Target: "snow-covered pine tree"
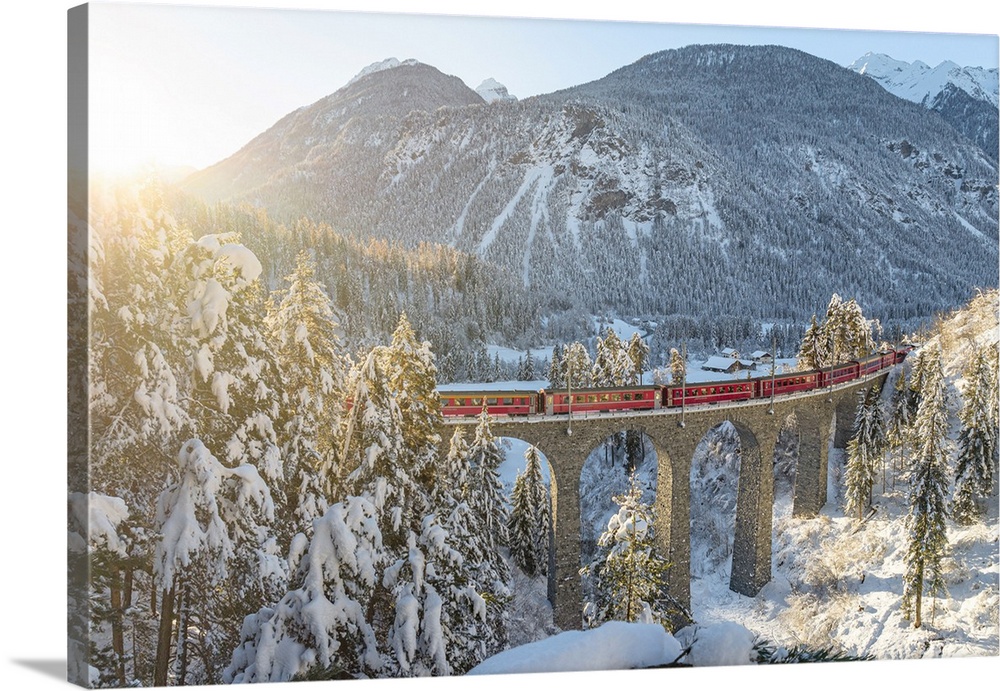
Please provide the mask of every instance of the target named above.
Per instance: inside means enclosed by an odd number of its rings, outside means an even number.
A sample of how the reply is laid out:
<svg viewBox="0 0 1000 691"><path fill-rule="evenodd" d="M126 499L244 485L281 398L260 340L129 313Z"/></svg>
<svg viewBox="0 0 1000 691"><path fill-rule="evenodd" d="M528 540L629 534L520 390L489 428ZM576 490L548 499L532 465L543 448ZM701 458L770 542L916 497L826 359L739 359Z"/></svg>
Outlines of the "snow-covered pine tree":
<svg viewBox="0 0 1000 691"><path fill-rule="evenodd" d="M867 320L858 304L853 298L845 302L838 294L833 293L822 322L818 324L815 314L803 337L798 354L798 367L803 370L829 367L834 364L865 356L874 350L873 328L880 328L876 322Z"/></svg>
<svg viewBox="0 0 1000 691"><path fill-rule="evenodd" d="M517 379L520 381L532 381L536 379L535 370L535 361L529 349L522 358L519 363Z"/></svg>
<svg viewBox="0 0 1000 691"><path fill-rule="evenodd" d="M411 526L422 518L425 506L423 490L417 476L421 468L415 467L404 446L405 423L395 393L389 384L388 362L384 346L376 346L354 369L348 379L348 396L351 402L343 423L343 444L340 463L347 473L346 482L349 495L369 497L375 508L382 539L395 548L402 548Z"/></svg>
<svg viewBox="0 0 1000 691"><path fill-rule="evenodd" d="M285 479L275 426L280 414L280 375L275 354L261 317L266 311L259 279L263 267L252 251L240 244L234 234L203 236L184 250L178 265L186 285L183 300L189 332L186 352L190 369L194 374L193 407L196 436L231 466L246 462L255 465L270 487L274 498L279 505L284 503Z"/></svg>
<svg viewBox="0 0 1000 691"><path fill-rule="evenodd" d="M177 474L159 496L155 524L159 537L155 549L153 569L157 586L161 593L160 630L153 682L161 687L172 677L176 684L219 683L218 661L236 645L240 620L286 588L285 560L276 554L269 535L275 509L267 486L254 466L245 464L229 469L216 459L199 439L191 439L184 444L177 455ZM172 676L169 667L172 647L177 651ZM176 616L176 640L173 640L173 622Z"/></svg>
<svg viewBox="0 0 1000 691"><path fill-rule="evenodd" d="M853 298L840 304L841 341L837 352L845 354L839 359L843 361L867 356L875 350L875 344L873 336L873 330L882 330L877 321L870 321L864 317L861 308Z"/></svg>
<svg viewBox="0 0 1000 691"><path fill-rule="evenodd" d="M901 369L897 378L889 403L889 412L886 433L887 444L890 453L898 452L898 455L893 455L893 487L895 483L895 476L901 472L903 465L903 459L905 448L912 436L912 428L914 411L913 404L915 398L907 382L905 370Z"/></svg>
<svg viewBox="0 0 1000 691"><path fill-rule="evenodd" d="M618 387L627 385L632 383L634 379L634 364L628 352L627 347L621 340L613 329L609 327L604 338L597 338L597 345L596 354L592 367L592 385L602 387Z"/></svg>
<svg viewBox="0 0 1000 691"><path fill-rule="evenodd" d="M284 413L279 435L288 491L283 523L289 538L297 532L311 533L312 521L325 513L332 499L341 496L340 480L335 469L336 436L344 399L344 382L348 365L344 355L331 302L324 286L316 278L315 261L304 251L298 255L294 271L286 278L287 288L274 293L266 324L277 355L277 362L283 385Z"/></svg>
<svg viewBox="0 0 1000 691"><path fill-rule="evenodd" d="M977 502L991 494L994 480L994 460L997 444L997 431L991 419L989 394L995 365L991 362L987 348L977 348L964 373L965 387L963 393L963 404L960 414L962 426L958 440L958 451L955 473L955 490L952 509L952 514L956 522L967 525L973 523L981 513Z"/></svg>
<svg viewBox="0 0 1000 691"><path fill-rule="evenodd" d="M424 518L420 534L409 533L408 550L386 569L383 585L391 591L396 604L394 620L388 634L388 658L383 668L386 674L396 676L419 676L461 674L487 657L486 638L487 601L477 592L474 582L468 579L464 557L454 545L447 529L441 525L433 513Z"/></svg>
<svg viewBox="0 0 1000 691"><path fill-rule="evenodd" d="M675 348L671 348L670 351L669 361L670 381L672 385L681 385L686 379L686 366L680 352Z"/></svg>
<svg viewBox="0 0 1000 691"><path fill-rule="evenodd" d="M921 626L923 596L925 592L932 596L942 593L945 585L942 570L943 561L947 547L946 524L947 463L948 459L948 418L947 399L940 346L931 343L921 353L920 401L914 426L916 452L912 461L911 483L907 524L909 534L904 581L903 610L907 618L913 617L915 629Z"/></svg>
<svg viewBox="0 0 1000 691"><path fill-rule="evenodd" d="M375 506L366 498L350 496L332 506L316 521L310 539L301 533L294 538L289 561L295 588L287 592L274 606L263 607L244 621L239 645L234 648L231 661L222 676L225 683L276 682L316 679L355 678L380 672L383 666L375 631L369 620L369 608L382 567L382 540Z"/></svg>
<svg viewBox="0 0 1000 691"><path fill-rule="evenodd" d="M870 506L871 489L874 483L874 475L872 471L873 460L870 455L860 436L856 434L849 441L846 448L847 458L844 478L845 486L845 513L854 516L859 523L864 517L865 509Z"/></svg>
<svg viewBox="0 0 1000 691"><path fill-rule="evenodd" d="M620 507L598 540L599 554L592 564L581 570L597 577L591 627L607 621L654 621L665 625L671 615L665 595L666 575L670 564L657 553L653 536L654 519L651 507L641 501L642 493L633 474L630 491L613 499Z"/></svg>
<svg viewBox="0 0 1000 691"><path fill-rule="evenodd" d="M452 435L449 446L449 450L443 462L437 465L437 478L434 486L433 497L433 504L438 512L449 510L456 504L467 500L470 473L469 460L469 446L462 427L456 427Z"/></svg>
<svg viewBox="0 0 1000 691"><path fill-rule="evenodd" d="M575 389L586 388L592 386L592 377L593 363L586 348L581 342L574 342L566 346L563 355L563 367L565 371L564 386L571 386Z"/></svg>
<svg viewBox="0 0 1000 691"><path fill-rule="evenodd" d="M638 332L633 332L627 346L627 352L632 364L632 370L635 376L635 384L641 384L643 373L646 371L649 357L650 348L648 343L640 336Z"/></svg>
<svg viewBox="0 0 1000 691"><path fill-rule="evenodd" d="M434 356L427 341L418 341L407 316L404 312L400 317L388 348L380 350L381 356L385 358L384 371L387 376L387 385L394 396L402 417L403 431L402 441L412 474L421 483L424 497L429 498L433 488L437 453L441 440L437 430L442 420L439 395L436 386L437 371L434 362ZM428 507L425 501L422 514L415 516L416 523L410 527L415 532L419 531L420 523Z"/></svg>
<svg viewBox="0 0 1000 691"><path fill-rule="evenodd" d="M473 440L469 446L470 474L468 501L471 524L474 528L467 548L470 558L470 574L488 603L487 623L490 654L497 652L506 645L507 637L505 602L509 595L510 573L502 552L508 545L507 527L509 520L505 497L498 470L504 459L499 440L492 433L490 416L485 405L479 417Z"/></svg>
<svg viewBox="0 0 1000 691"><path fill-rule="evenodd" d="M854 514L859 521L863 518L864 510L871 506L873 489L878 466L882 464L883 476L883 489L885 485L884 456L886 445L885 421L880 397L881 391L877 385L858 393L859 402L855 419L853 437L847 448L847 465L845 475L847 513Z"/></svg>
<svg viewBox="0 0 1000 691"><path fill-rule="evenodd" d="M536 446L529 446L525 454L526 466L524 471L517 474L512 495L508 538L512 560L528 577L547 573L550 521L549 494L542 477L540 457Z"/></svg>
<svg viewBox="0 0 1000 691"><path fill-rule="evenodd" d="M183 437L191 428L192 422L184 400L189 383L180 350L184 335L174 327L181 314L174 298L179 288L169 268L174 258L190 241L190 232L178 226L165 209L158 186L152 185L140 188L96 190L91 204L88 295L89 329L89 419L91 451L87 471L92 490L122 498L139 521L152 516L158 485Z"/></svg>
<svg viewBox="0 0 1000 691"><path fill-rule="evenodd" d="M548 566L551 526L551 496L549 490L544 481L541 469L541 458L537 448L532 444L525 453L526 465L525 471L527 490L531 496L534 512L534 543L536 550L536 562L539 566L539 573L548 574Z"/></svg>
<svg viewBox="0 0 1000 691"><path fill-rule="evenodd" d="M150 183L130 188L93 186L89 213L86 330L77 335L86 340L78 345L87 368L87 400L81 405L82 423L87 425L85 465L79 468L79 477L87 479L89 493L116 497L125 503L133 539L127 541L123 550L104 551L99 569L94 563L94 583L81 583L99 589L98 574L109 586L107 607L91 608L93 630L111 630L113 640L114 668L104 668L96 658L90 661L103 677L116 679L123 685L152 685L152 671L147 661L155 658L156 622L135 614L157 609L157 594L151 578L153 520L158 491L180 444L190 435L193 423L188 407L190 379L183 355L186 331L176 328L183 316L176 297L182 288L170 268L176 256L190 243L190 230L177 224L167 211L158 184ZM122 627L131 624L127 661ZM90 637L82 631L79 640Z"/></svg>
<svg viewBox="0 0 1000 691"><path fill-rule="evenodd" d="M551 389L561 389L565 387L565 372L564 351L563 347L558 344L554 346L549 368L548 375Z"/></svg>
<svg viewBox="0 0 1000 691"><path fill-rule="evenodd" d="M803 336L799 351L797 355L797 365L799 369L804 370L817 369L826 364L826 346L822 331L815 315L813 315L809 326Z"/></svg>
<svg viewBox="0 0 1000 691"><path fill-rule="evenodd" d="M539 565L536 560L537 553L534 544L534 514L531 502L531 496L526 487L525 472L517 472L512 492L511 503L510 521L508 527L508 538L511 558L514 564L529 576L534 576L538 571Z"/></svg>

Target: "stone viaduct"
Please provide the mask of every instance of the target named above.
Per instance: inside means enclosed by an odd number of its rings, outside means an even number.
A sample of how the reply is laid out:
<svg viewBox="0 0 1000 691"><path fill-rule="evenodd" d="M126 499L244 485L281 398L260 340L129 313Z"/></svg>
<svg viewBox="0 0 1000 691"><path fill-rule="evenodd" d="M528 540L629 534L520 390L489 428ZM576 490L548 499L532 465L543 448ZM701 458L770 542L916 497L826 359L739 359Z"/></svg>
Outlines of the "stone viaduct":
<svg viewBox="0 0 1000 691"><path fill-rule="evenodd" d="M780 430L789 416L795 414L799 442L792 513L803 518L815 517L827 501L828 447L844 448L850 436L858 401L858 392L886 381L884 373L831 388L776 399L773 403L768 399L726 405L691 407L682 412L676 409L581 416L538 416L495 420L491 429L496 436L516 438L537 446L550 463L551 480L554 558L550 557L549 594L553 604L555 623L564 630L580 629L582 621L580 480L586 458L617 431L634 430L645 434L654 447L658 464L654 532L658 546L670 563L668 593L690 611L690 480L695 447L710 430L729 420L740 437L741 455L730 589L752 597L771 579L772 524L774 491L774 451ZM476 420L447 420L440 432L446 441L456 425L474 427Z"/></svg>

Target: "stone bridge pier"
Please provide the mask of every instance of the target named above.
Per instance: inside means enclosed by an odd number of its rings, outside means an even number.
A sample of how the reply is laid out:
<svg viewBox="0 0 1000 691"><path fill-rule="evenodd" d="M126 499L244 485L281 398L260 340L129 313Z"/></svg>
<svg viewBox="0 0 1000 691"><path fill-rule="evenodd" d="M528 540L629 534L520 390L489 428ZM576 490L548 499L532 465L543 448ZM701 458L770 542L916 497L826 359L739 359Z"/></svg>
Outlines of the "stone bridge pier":
<svg viewBox="0 0 1000 691"><path fill-rule="evenodd" d="M691 494L690 479L696 446L709 431L728 420L739 434L741 451L730 589L752 598L771 579L774 488L774 452L779 433L789 415L795 414L799 439L792 514L804 518L817 516L826 503L828 454L831 444L846 446L857 405L859 391L884 382L884 375L799 397L721 407L706 406L679 411L667 410L585 417L541 416L519 419L497 419L491 428L496 436L517 438L536 446L550 462L553 524L549 595L554 608L555 624L565 631L582 627L580 479L586 458L613 434L628 430L641 432L651 441L658 459L654 533L657 545L669 561L668 594L690 611L691 602L690 573ZM440 431L446 441L456 426L474 426L475 420L448 421Z"/></svg>

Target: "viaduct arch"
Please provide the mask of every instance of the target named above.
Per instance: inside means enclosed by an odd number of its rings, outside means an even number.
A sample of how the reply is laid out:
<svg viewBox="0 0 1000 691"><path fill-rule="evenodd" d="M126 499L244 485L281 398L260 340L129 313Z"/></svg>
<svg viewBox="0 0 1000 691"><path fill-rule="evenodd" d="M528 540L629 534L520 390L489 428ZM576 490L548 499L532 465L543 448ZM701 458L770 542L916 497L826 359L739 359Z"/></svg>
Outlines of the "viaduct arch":
<svg viewBox="0 0 1000 691"><path fill-rule="evenodd" d="M653 411L566 417L498 418L491 427L495 436L518 438L536 446L548 459L552 476L554 558L550 557L550 598L553 602L555 623L564 630L579 629L582 622L582 605L580 519L580 480L584 463L591 452L614 433L631 430L645 434L652 444L658 461L654 525L657 545L671 563L667 587L671 596L690 610L690 486L691 466L697 444L712 429L728 420L738 432L742 448L730 588L737 593L753 597L771 578L772 521L774 493L773 461L775 445L785 417L795 413L799 437L799 452L794 486L793 515L805 518L816 516L827 502L828 450L831 442L843 449L849 438L860 391L885 382L885 373L837 387L774 400L760 400L730 405ZM474 427L476 419L448 419L439 431L446 441L456 426Z"/></svg>

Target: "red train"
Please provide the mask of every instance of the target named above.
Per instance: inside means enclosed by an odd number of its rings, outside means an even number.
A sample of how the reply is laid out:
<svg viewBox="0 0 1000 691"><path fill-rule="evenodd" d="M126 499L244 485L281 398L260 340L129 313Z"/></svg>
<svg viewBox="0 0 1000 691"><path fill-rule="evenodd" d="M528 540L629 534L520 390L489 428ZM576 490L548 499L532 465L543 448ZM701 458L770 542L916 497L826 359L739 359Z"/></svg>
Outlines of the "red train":
<svg viewBox="0 0 1000 691"><path fill-rule="evenodd" d="M676 408L771 398L779 396L825 388L877 373L903 361L913 347L908 345L896 349L873 354L863 359L842 363L829 368L781 374L750 379L690 383L686 385L639 385L631 387L597 388L529 391L525 390L477 391L441 390L441 408L444 415L450 417L466 417L480 415L484 404L491 416L556 415Z"/></svg>

